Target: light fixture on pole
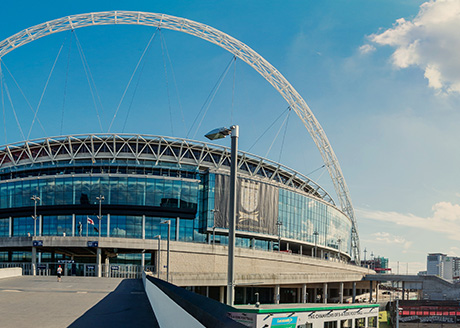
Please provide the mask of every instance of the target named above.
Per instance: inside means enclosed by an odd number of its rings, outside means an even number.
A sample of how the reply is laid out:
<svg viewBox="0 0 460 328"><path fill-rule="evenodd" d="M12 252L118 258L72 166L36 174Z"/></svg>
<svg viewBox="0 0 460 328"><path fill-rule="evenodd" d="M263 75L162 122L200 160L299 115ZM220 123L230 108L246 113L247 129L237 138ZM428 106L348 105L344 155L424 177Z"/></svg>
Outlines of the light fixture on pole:
<svg viewBox="0 0 460 328"><path fill-rule="evenodd" d="M164 220L159 223L163 224L167 224L168 225L167 238L167 277L166 281L169 282L169 277L170 259L170 237L171 221L169 220Z"/></svg>
<svg viewBox="0 0 460 328"><path fill-rule="evenodd" d="M37 212L36 214L37 201L40 201L40 197L35 195L33 195L30 199L34 201L34 215L32 217L34 220L34 238L36 235L36 228Z"/></svg>
<svg viewBox="0 0 460 328"><path fill-rule="evenodd" d="M227 288L227 305L233 306L234 302L234 262L235 236L236 214L236 197L237 175L237 157L238 149L239 127L238 125L233 125L229 128L224 127L215 129L206 134L205 137L211 140L215 140L223 138L231 134L231 160L230 183L230 196L229 219L228 228L229 226L228 259Z"/></svg>
<svg viewBox="0 0 460 328"><path fill-rule="evenodd" d="M153 237L158 239L158 243L157 260L157 278L160 279L160 267L161 263L160 259L161 251L161 235L157 235Z"/></svg>
<svg viewBox="0 0 460 328"><path fill-rule="evenodd" d="M319 234L318 231L314 231L313 234L315 241L315 257L317 257L317 238Z"/></svg>
<svg viewBox="0 0 460 328"><path fill-rule="evenodd" d="M213 230L212 240L212 244L215 245L215 231L216 227L215 218L217 212L218 214L219 210L213 209L211 210L213 214L213 221L214 223L212 228Z"/></svg>
<svg viewBox="0 0 460 328"><path fill-rule="evenodd" d="M104 199L106 198L102 195L99 196L95 198L99 201L99 213L98 217L99 223L99 238L101 235L101 222L102 218L101 209L102 201L106 200Z"/></svg>
<svg viewBox="0 0 460 328"><path fill-rule="evenodd" d="M281 227L283 224L281 220L280 222L279 218L276 223L276 224L278 228L278 252L282 251L281 250Z"/></svg>
<svg viewBox="0 0 460 328"><path fill-rule="evenodd" d="M367 267L368 267L366 262L366 258L367 250L365 247L364 252L364 266Z"/></svg>

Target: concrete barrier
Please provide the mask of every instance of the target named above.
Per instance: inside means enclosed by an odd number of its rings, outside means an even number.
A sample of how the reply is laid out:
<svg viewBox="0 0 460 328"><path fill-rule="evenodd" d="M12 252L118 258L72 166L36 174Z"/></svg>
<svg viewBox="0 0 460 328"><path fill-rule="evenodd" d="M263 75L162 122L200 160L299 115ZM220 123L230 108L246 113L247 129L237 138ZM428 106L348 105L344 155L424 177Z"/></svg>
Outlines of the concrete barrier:
<svg viewBox="0 0 460 328"><path fill-rule="evenodd" d="M18 267L14 267L16 268L1 268L0 271L0 279L3 278L7 278L11 277L22 276L22 268Z"/></svg>

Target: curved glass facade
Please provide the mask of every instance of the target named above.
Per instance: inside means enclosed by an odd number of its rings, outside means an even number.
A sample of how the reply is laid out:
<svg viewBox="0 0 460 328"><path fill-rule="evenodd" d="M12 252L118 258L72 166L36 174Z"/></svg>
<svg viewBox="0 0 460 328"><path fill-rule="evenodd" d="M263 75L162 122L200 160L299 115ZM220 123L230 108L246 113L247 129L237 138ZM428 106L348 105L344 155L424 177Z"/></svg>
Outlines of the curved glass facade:
<svg viewBox="0 0 460 328"><path fill-rule="evenodd" d="M196 166L145 160L139 161L98 159L93 162L78 159L70 161L43 162L19 167L0 167L0 237L30 236L35 230L38 236L98 236L99 223L97 218L98 196L104 196L100 236L107 237L153 239L156 235L167 236L167 226L159 223L164 219L171 220L171 240L191 242L214 242L226 244L226 205L228 171L212 173L206 168ZM265 178L249 177L243 170L239 175L239 201L237 246L267 250L274 250L280 238L293 249L297 246L303 254L310 255L313 245L330 250L350 254L352 224L349 218L340 211L331 203L276 181L266 182ZM34 207L33 194L40 198L36 205L39 218L35 226L32 217ZM87 224L89 217L96 225Z"/></svg>
<svg viewBox="0 0 460 328"><path fill-rule="evenodd" d="M48 176L37 178L24 178L8 181L0 181L0 208L4 209L28 206L34 206L34 201L30 199L32 195L40 196L39 206L93 204L97 202L96 197L104 195L105 203L115 205L129 205L152 206L193 209L197 209L199 184L198 180L189 180L177 178L140 177L132 176L115 176L94 174L90 176Z"/></svg>

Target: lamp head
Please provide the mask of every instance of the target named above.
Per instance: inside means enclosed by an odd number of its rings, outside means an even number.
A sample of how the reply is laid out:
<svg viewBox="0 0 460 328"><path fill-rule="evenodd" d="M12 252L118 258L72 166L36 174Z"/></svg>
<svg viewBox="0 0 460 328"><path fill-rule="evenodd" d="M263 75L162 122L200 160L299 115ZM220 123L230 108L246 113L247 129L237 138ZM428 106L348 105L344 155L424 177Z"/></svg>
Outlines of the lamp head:
<svg viewBox="0 0 460 328"><path fill-rule="evenodd" d="M219 128L217 128L207 133L207 134L204 136L210 140L215 140L224 138L229 135L231 134L231 129L223 127Z"/></svg>

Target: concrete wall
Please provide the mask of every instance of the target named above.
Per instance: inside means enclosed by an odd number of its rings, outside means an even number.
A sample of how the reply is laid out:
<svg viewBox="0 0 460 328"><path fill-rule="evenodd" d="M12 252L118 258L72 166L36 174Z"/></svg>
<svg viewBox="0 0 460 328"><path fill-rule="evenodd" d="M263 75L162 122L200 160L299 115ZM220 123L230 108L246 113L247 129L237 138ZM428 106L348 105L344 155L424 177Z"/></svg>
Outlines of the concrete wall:
<svg viewBox="0 0 460 328"><path fill-rule="evenodd" d="M360 281L369 270L341 262L329 261L296 254L280 252L272 252L243 248L235 248L235 279L237 284L254 284L261 285L311 283ZM170 247L170 282L180 286L192 285L197 286L221 286L226 285L227 259L228 248L225 246L193 243L171 242ZM161 278L166 279L166 268L167 261L166 244L162 240L161 253Z"/></svg>
<svg viewBox="0 0 460 328"><path fill-rule="evenodd" d="M22 276L22 268L1 268L0 271L0 279L3 278L7 278L11 277Z"/></svg>
<svg viewBox="0 0 460 328"><path fill-rule="evenodd" d="M312 284L360 282L365 275L369 273L369 269L364 268L331 259L327 260L291 253L272 251L266 251L236 247L235 252L235 284L274 285L287 285L310 284L309 288L315 287ZM227 286L227 264L228 246L220 245L175 241L170 241L170 282L180 286ZM87 240L97 240L97 237L39 236L41 237L22 237L6 238L0 239L0 247L27 247L31 248L33 239L42 240L44 248L77 247L87 248ZM149 252L157 253L159 241L146 239L112 238L100 238L99 246L102 250L115 248L129 250L134 253ZM167 240L161 240L161 278L166 280L167 248ZM366 284L356 288L368 288ZM319 284L318 289L323 287Z"/></svg>

